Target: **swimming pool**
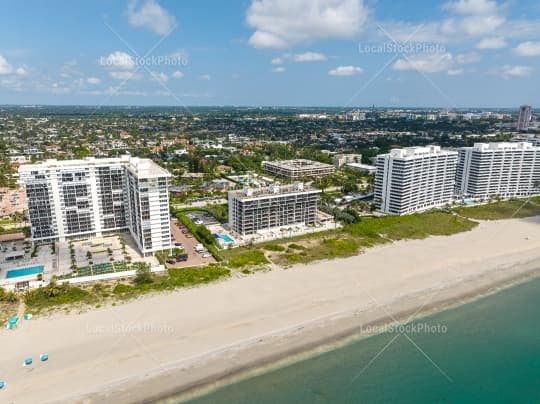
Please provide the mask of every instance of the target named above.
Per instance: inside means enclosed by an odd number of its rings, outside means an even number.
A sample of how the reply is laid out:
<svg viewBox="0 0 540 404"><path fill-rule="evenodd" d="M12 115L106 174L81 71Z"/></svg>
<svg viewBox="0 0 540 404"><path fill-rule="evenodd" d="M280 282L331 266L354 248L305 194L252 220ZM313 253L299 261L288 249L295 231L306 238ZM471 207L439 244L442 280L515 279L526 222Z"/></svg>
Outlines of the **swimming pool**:
<svg viewBox="0 0 540 404"><path fill-rule="evenodd" d="M40 266L36 266L24 268L9 270L7 273L6 278L8 279L25 276L43 273L44 269L44 265L38 265Z"/></svg>
<svg viewBox="0 0 540 404"><path fill-rule="evenodd" d="M226 234L220 234L220 238L224 240L225 242L230 243L234 242L234 241L231 237Z"/></svg>

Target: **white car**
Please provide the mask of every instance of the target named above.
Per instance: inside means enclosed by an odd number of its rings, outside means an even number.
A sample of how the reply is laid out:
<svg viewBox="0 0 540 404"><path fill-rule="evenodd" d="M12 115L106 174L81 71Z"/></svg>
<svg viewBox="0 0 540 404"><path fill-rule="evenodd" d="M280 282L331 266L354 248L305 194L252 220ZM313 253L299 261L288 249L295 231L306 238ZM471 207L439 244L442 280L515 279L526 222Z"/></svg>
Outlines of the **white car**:
<svg viewBox="0 0 540 404"><path fill-rule="evenodd" d="M212 255L209 253L204 253L203 255L202 253L202 258L210 258Z"/></svg>

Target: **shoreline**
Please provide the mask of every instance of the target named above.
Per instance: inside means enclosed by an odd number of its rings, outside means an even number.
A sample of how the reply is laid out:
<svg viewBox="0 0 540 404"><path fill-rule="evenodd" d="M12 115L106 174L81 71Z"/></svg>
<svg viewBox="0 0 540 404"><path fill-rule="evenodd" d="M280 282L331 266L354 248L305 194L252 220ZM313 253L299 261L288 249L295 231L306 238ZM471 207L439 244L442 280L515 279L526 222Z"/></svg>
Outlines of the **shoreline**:
<svg viewBox="0 0 540 404"><path fill-rule="evenodd" d="M413 314L424 316L469 302L540 275L540 217L492 222L482 222L473 230L451 236L436 236L421 240L400 241L375 247L358 256L263 272L195 288L149 296L120 305L69 315L59 313L26 322L14 332L0 332L0 345L6 348L0 367L0 379L8 381L8 387L0 392L0 398L12 403L55 402L84 403L173 402L206 393L214 388L333 349L368 335L360 332L392 323L389 314L401 322ZM47 352L50 358L47 363L21 369L22 358Z"/></svg>
<svg viewBox="0 0 540 404"><path fill-rule="evenodd" d="M384 333L384 331L364 332L363 329L371 329L384 328L393 324L404 324L418 320L477 301L505 290L533 280L540 277L540 259L530 263L535 268L489 284L483 284L462 294L433 301L427 305L413 297L407 301L397 301L396 305L407 304L411 305L408 309L397 312L391 312L393 319L389 319L386 313L370 322L341 327L343 322L354 320L357 314L334 321L329 318L329 323L314 325L306 324L299 327L294 327L290 334L284 334L277 337L289 340L300 335L294 331L300 331L310 327L314 328L305 331L317 332L317 327L327 327L340 330L330 334L325 338L316 337L293 348L276 352L251 361L239 364L221 373L212 374L186 385L180 385L177 389L173 388L145 398L143 402L155 402L161 404L177 403L203 396L230 384L242 381L296 363L368 338L372 336ZM114 395L106 394L107 399L119 400L125 398L124 394ZM164 376L176 378L185 369L177 369L174 375L158 375L157 380ZM140 394L147 390L147 386L140 386ZM149 380L148 385L154 384L156 380ZM422 303L414 306L412 302ZM480 281L483 277L471 281ZM260 351L266 347L259 346ZM271 334L268 338L275 338ZM306 338L306 334L299 337ZM212 364L206 366L211 369Z"/></svg>

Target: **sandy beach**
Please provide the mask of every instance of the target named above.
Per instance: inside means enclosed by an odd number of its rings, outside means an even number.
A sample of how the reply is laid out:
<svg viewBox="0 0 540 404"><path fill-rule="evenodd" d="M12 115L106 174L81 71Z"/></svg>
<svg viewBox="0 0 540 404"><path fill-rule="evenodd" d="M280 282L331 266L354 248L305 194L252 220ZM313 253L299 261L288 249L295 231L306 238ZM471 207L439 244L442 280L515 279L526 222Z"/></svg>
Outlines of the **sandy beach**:
<svg viewBox="0 0 540 404"><path fill-rule="evenodd" d="M0 392L0 403L107 402L115 403L151 401L183 390L187 391L246 370L355 334L371 325L391 322L393 318L403 319L475 297L540 272L540 217L482 223L472 231L448 237L434 237L424 240L403 241L370 249L359 256L255 274L202 287L147 297L120 305L89 310L81 314L57 314L25 321L17 331L0 330L0 380L7 381L7 387ZM24 357L33 356L35 363L28 367L22 367ZM39 353L49 353L49 362L39 363Z"/></svg>

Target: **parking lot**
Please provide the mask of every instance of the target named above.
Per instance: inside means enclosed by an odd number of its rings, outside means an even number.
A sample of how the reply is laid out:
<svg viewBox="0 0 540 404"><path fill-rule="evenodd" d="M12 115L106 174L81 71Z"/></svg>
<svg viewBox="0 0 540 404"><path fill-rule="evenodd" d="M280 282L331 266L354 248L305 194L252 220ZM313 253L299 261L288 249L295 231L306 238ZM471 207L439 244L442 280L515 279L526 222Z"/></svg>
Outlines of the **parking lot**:
<svg viewBox="0 0 540 404"><path fill-rule="evenodd" d="M210 255L210 257L203 258L203 254L195 252L195 246L200 243L196 238L186 230L181 223L174 219L171 222L171 230L173 241L173 245L176 243L180 243L183 249L188 255L187 261L181 261L174 264L167 264L168 267L177 268L196 266L204 265L216 262L214 258Z"/></svg>

